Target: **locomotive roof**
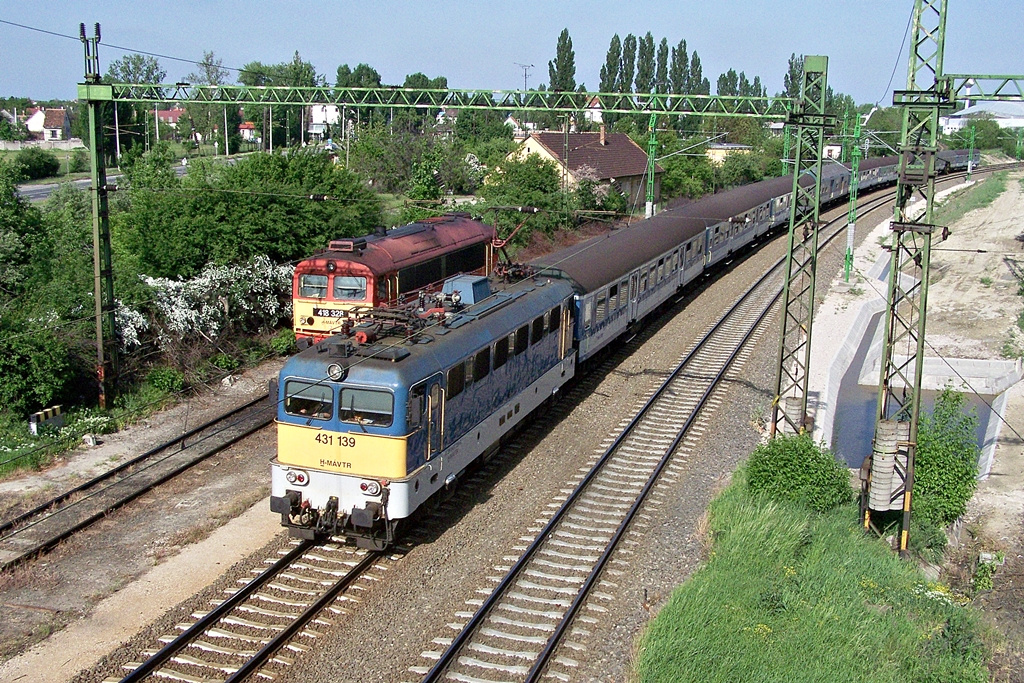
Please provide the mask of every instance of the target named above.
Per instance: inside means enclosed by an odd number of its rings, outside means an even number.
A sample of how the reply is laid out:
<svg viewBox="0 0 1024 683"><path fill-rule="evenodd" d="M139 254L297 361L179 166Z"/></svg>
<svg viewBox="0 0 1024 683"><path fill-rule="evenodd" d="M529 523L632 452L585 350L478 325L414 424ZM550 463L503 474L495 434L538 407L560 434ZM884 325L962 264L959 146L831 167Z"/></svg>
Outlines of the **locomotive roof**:
<svg viewBox="0 0 1024 683"><path fill-rule="evenodd" d="M448 367L546 312L572 294L571 284L564 281L535 277L509 285L492 281L492 295L475 304L466 307L443 322L427 326L407 341L399 337L387 337L359 347L354 340L337 335L328 338L290 358L281 371L281 377L302 377L317 380L327 379L327 367L334 362L350 368L347 382L360 383L414 382ZM354 350L345 356L345 344L353 344Z"/></svg>
<svg viewBox="0 0 1024 683"><path fill-rule="evenodd" d="M402 268L429 256L490 240L494 235L494 227L473 219L466 213L455 213L426 219L390 230L385 234L334 240L330 242L328 251L306 260L304 264L322 266L328 261L343 261L361 264L375 273ZM298 264L301 271L303 264Z"/></svg>

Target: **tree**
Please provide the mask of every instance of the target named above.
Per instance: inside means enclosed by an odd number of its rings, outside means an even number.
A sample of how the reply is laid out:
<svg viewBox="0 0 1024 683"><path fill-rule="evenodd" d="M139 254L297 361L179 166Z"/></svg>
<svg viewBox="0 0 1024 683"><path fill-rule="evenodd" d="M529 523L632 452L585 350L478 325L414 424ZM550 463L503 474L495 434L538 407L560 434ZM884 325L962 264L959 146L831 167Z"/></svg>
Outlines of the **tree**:
<svg viewBox="0 0 1024 683"><path fill-rule="evenodd" d="M622 93L629 93L633 92L633 82L635 71L637 40L633 34L628 34L622 44L622 51L615 91Z"/></svg>
<svg viewBox="0 0 1024 683"><path fill-rule="evenodd" d="M703 76L701 61L695 49L692 53L689 74L689 90L690 94L705 95L710 95L710 83L708 79Z"/></svg>
<svg viewBox="0 0 1024 683"><path fill-rule="evenodd" d="M965 395L946 386L936 399L934 410L921 416L916 453L912 507L914 513L939 526L950 525L963 514L977 484L978 459L980 454L976 435L978 419L974 410L967 411Z"/></svg>
<svg viewBox="0 0 1024 683"><path fill-rule="evenodd" d="M617 33L612 38L606 56L606 60L600 71L600 82L599 91L605 93L616 92L621 56L621 42Z"/></svg>
<svg viewBox="0 0 1024 683"><path fill-rule="evenodd" d="M648 93L652 92L655 73L655 50L653 38L651 33L647 32L639 41L637 60L636 78L635 83L637 93Z"/></svg>
<svg viewBox="0 0 1024 683"><path fill-rule="evenodd" d="M558 224L558 216L563 201L559 169L553 161L543 159L534 153L522 159L509 159L502 162L501 166L489 175L480 193L484 200L492 205L532 206L546 211L529 219L528 229L516 234L516 244L526 244L530 230L552 231ZM495 224L501 234L508 235L515 226L517 220L499 212L495 217Z"/></svg>
<svg viewBox="0 0 1024 683"><path fill-rule="evenodd" d="M20 172L10 164L0 162L0 299L6 304L12 296L16 296L24 285L31 260L31 249L33 241L39 232L41 219L38 210L18 195L16 184L20 179Z"/></svg>
<svg viewBox="0 0 1024 683"><path fill-rule="evenodd" d="M662 38L658 48L656 64L655 85L656 91L661 94L665 94L669 92L668 62L669 54L668 42L666 38Z"/></svg>
<svg viewBox="0 0 1024 683"><path fill-rule="evenodd" d="M432 79L420 72L417 72L412 74L406 75L402 88L425 89L447 89L447 79L443 75Z"/></svg>
<svg viewBox="0 0 1024 683"><path fill-rule="evenodd" d="M165 82L167 74L156 58L149 56L132 53L112 62L108 68L107 77L112 83L158 84Z"/></svg>
<svg viewBox="0 0 1024 683"><path fill-rule="evenodd" d="M718 79L716 91L718 96L727 96L731 97L739 94L739 81L737 73L733 69L729 69L726 73L721 74Z"/></svg>
<svg viewBox="0 0 1024 683"><path fill-rule="evenodd" d="M794 53L791 53L791 57L789 58L787 71L784 77L784 95L794 99L799 97L802 83L803 69L803 55L798 56Z"/></svg>
<svg viewBox="0 0 1024 683"><path fill-rule="evenodd" d="M148 119L149 105L142 103L115 102L113 106L105 107L104 116L104 128L109 131L107 148L114 151L119 137L122 152L137 144L149 144L147 134L150 123ZM156 58L132 53L112 62L108 68L105 80L110 83L155 84L164 83L167 74ZM115 121L112 108L116 105L116 123L118 128L117 135L113 132Z"/></svg>
<svg viewBox="0 0 1024 683"><path fill-rule="evenodd" d="M10 140L8 141L24 140L28 138L28 131L24 126L11 124L5 117L0 117L0 140Z"/></svg>
<svg viewBox="0 0 1024 683"><path fill-rule="evenodd" d="M218 123L221 119L222 109L220 105L189 103L186 107L188 121L195 133L205 140L213 137L214 129L219 128ZM192 84L217 86L227 83L229 73L222 66L222 59L215 58L214 51L205 51L200 61L196 64L197 70L190 73L186 76L186 80Z"/></svg>
<svg viewBox="0 0 1024 683"><path fill-rule="evenodd" d="M686 94L690 92L689 71L690 67L686 41L682 39L677 46L671 49L671 65L669 69L669 83L670 91L675 94Z"/></svg>
<svg viewBox="0 0 1024 683"><path fill-rule="evenodd" d="M549 86L552 91L559 92L571 92L576 90L575 71L575 57L570 36L566 27L558 37L556 48L556 58L548 63L549 71Z"/></svg>

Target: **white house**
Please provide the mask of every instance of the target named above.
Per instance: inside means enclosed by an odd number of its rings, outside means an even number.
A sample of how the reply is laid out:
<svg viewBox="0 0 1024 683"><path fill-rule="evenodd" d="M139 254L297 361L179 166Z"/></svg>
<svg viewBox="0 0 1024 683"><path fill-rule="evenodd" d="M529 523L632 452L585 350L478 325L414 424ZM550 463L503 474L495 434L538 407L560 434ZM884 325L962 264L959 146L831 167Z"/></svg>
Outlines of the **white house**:
<svg viewBox="0 0 1024 683"><path fill-rule="evenodd" d="M320 139L324 138L329 128L333 131L341 131L338 127L341 120L341 113L340 109L337 105L329 104L327 105L313 105L309 107L310 113L308 131L311 137L315 137Z"/></svg>

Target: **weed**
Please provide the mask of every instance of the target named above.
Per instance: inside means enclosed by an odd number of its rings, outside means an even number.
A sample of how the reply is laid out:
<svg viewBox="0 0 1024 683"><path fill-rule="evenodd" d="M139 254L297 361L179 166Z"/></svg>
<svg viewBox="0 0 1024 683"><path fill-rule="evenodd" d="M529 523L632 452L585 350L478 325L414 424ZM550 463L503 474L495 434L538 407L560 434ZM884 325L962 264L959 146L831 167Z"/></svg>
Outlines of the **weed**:
<svg viewBox="0 0 1024 683"><path fill-rule="evenodd" d="M988 276L984 276L979 279L981 283L985 288L991 287L993 283L993 279Z"/></svg>

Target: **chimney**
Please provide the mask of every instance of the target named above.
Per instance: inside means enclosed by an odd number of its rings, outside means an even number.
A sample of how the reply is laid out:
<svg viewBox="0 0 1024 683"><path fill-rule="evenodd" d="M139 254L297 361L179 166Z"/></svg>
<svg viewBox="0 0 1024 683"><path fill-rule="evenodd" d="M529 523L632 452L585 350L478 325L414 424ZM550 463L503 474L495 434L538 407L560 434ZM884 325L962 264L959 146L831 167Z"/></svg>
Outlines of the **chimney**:
<svg viewBox="0 0 1024 683"><path fill-rule="evenodd" d="M606 136L606 126L603 124L601 124L600 129L600 136L599 141L602 146L607 145Z"/></svg>

